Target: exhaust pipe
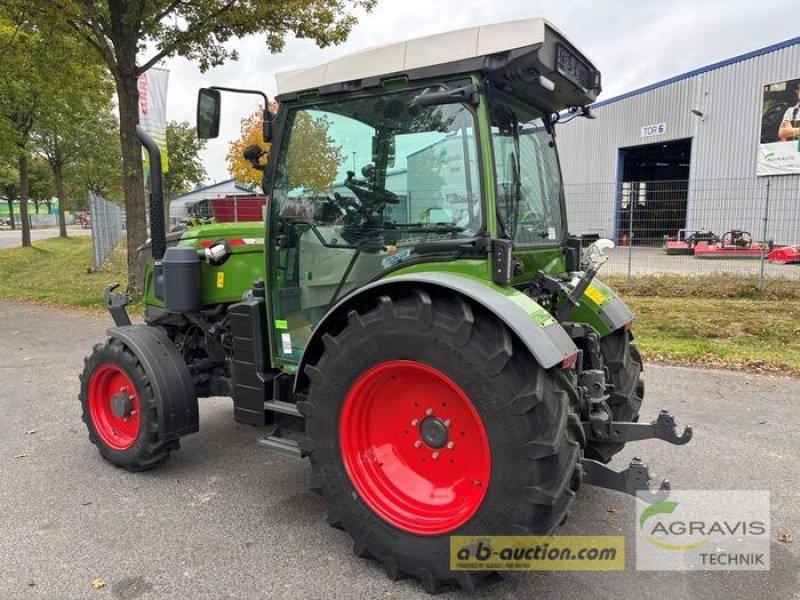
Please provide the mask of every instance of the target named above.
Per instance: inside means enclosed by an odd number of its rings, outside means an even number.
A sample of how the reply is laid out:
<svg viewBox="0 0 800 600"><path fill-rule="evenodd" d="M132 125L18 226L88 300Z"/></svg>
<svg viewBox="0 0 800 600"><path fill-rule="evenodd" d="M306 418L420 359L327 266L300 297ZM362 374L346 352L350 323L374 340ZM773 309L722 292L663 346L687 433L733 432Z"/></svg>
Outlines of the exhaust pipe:
<svg viewBox="0 0 800 600"><path fill-rule="evenodd" d="M159 263L164 256L166 249L166 237L164 213L163 182L163 177L161 163L161 151L157 143L141 125L136 125L136 134L140 142L148 152L150 164L150 219L152 255L155 263Z"/></svg>

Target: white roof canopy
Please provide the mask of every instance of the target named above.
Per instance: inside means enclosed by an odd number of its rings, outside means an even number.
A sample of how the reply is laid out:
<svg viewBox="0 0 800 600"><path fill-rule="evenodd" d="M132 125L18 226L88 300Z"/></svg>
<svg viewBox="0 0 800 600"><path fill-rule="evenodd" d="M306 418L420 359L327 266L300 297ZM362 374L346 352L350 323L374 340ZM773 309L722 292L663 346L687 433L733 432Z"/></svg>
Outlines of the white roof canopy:
<svg viewBox="0 0 800 600"><path fill-rule="evenodd" d="M277 79L278 95L319 88L329 85L384 75L394 74L466 60L544 43L546 27L558 31L542 17L522 20L475 27L423 37L407 41L375 47L342 57L318 66L279 73Z"/></svg>

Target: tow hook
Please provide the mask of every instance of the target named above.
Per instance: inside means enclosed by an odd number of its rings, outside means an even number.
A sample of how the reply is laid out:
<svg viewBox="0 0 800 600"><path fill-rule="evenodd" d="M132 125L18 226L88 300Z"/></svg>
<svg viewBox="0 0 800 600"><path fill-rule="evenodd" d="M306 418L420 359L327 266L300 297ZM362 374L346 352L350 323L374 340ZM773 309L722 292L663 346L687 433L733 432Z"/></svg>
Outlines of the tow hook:
<svg viewBox="0 0 800 600"><path fill-rule="evenodd" d="M118 327L131 325L131 321L125 309L126 305L131 301L131 297L124 293L114 293L114 290L118 288L120 284L116 282L108 285L105 289L103 295L106 307L109 311L116 326Z"/></svg>
<svg viewBox="0 0 800 600"><path fill-rule="evenodd" d="M597 461L586 458L582 459L583 476L582 483L598 487L610 489L635 496L649 503L663 502L669 495L671 488L669 481L664 479L657 490L651 489L649 483L651 479L648 466L637 457L632 460L628 468L622 471L616 471Z"/></svg>
<svg viewBox="0 0 800 600"><path fill-rule="evenodd" d="M648 424L643 423L611 421L607 427L599 427L597 421L591 420L583 423L585 433L588 439L595 441L614 442L625 442L652 439L659 439L675 445L684 445L692 439L693 433L691 425L687 425L682 433L678 434L675 419L668 410L661 410L657 419Z"/></svg>

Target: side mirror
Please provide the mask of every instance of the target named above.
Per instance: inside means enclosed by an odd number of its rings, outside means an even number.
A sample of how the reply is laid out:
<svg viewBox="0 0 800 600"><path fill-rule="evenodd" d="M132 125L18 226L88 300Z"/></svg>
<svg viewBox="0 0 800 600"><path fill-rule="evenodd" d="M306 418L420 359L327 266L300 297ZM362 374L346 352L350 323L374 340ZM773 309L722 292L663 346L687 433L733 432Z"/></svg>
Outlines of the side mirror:
<svg viewBox="0 0 800 600"><path fill-rule="evenodd" d="M201 88L198 95L197 114L197 134L199 139L210 139L218 137L219 133L221 104L221 94L217 89Z"/></svg>

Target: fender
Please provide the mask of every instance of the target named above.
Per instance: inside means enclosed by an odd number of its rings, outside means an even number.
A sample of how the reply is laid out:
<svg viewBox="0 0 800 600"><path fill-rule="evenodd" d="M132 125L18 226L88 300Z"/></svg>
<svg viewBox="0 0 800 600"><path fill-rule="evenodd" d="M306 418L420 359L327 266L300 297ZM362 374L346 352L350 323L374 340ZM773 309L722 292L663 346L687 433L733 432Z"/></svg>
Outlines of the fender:
<svg viewBox="0 0 800 600"><path fill-rule="evenodd" d="M625 303L619 298L617 294L599 280L595 278L582 298L579 306L575 308L569 316L567 321L585 323L593 327L602 338L633 321L634 315Z"/></svg>
<svg viewBox="0 0 800 600"><path fill-rule="evenodd" d="M558 365L565 359L579 351L562 326L544 309L528 296L511 287L503 287L481 280L452 273L429 272L391 276L359 289L343 299L325 315L315 328L298 366L294 391L303 391L309 383L304 369L307 364L313 364L323 351L322 337L331 324L346 316L349 311L371 299L399 287L436 287L452 291L486 308L504 322L528 349L539 364L546 369Z"/></svg>
<svg viewBox="0 0 800 600"><path fill-rule="evenodd" d="M182 356L162 328L143 325L131 325L112 328L106 332L110 337L118 339L133 352L142 365L153 388L153 394L157 404L159 439L168 440L199 431L199 416L198 403L192 376Z"/></svg>

